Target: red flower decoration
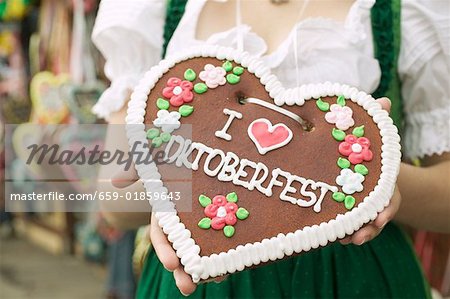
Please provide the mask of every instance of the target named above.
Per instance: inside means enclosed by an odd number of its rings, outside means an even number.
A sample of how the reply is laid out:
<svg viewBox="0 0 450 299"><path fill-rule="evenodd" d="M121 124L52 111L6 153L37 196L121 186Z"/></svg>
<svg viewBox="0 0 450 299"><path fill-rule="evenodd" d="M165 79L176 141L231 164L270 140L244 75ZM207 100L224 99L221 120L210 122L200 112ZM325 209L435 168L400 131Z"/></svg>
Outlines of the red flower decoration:
<svg viewBox="0 0 450 299"><path fill-rule="evenodd" d="M175 77L171 77L173 78L168 79L166 86L163 90L162 94L165 98L169 99L170 104L177 107L182 105L183 103L192 102L194 95L192 91L193 87L192 82L187 81L183 81L180 79Z"/></svg>
<svg viewBox="0 0 450 299"><path fill-rule="evenodd" d="M224 195L218 195L213 198L212 203L205 207L204 212L207 217L211 218L211 227L216 230L220 230L224 228L225 225L232 225L236 224L237 220L236 215L238 208L237 204L233 202L228 202Z"/></svg>
<svg viewBox="0 0 450 299"><path fill-rule="evenodd" d="M369 149L370 145L370 142L368 138L364 137L357 137L353 135L347 135L344 140L344 141L340 143L339 148L339 153L345 156L349 156L349 161L353 164L358 164L364 161L371 161L373 157L373 152Z"/></svg>

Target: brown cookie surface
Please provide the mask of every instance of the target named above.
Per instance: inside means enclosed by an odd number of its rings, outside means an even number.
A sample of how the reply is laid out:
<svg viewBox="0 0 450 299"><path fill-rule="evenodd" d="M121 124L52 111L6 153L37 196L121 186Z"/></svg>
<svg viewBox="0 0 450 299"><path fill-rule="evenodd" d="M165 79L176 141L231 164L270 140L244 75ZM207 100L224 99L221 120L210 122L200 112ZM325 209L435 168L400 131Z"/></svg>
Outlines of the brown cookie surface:
<svg viewBox="0 0 450 299"><path fill-rule="evenodd" d="M245 69L238 84L226 84L200 94L194 93L194 100L188 104L195 108L191 115L181 118L181 124L190 124L192 128L192 141L201 143L211 148L234 153L241 159L264 163L270 171L277 168L297 176L339 187L335 181L341 170L337 163L338 157L347 158L339 153L338 148L341 142L334 139L331 133L335 125L327 122L324 117L326 112L319 110L314 100L307 101L301 106L282 106L292 112L314 124L314 129L310 132L305 131L296 121L278 112L256 104L238 102L240 98L255 98L274 103L256 76ZM343 203L333 200L331 191L327 193L322 203L320 212L315 212L312 207L302 207L280 199L280 195L286 183L286 178L280 177L283 187L274 186L272 196L267 196L256 190L251 191L232 182L223 182L214 177L208 176L202 169L207 155L202 155L199 170L192 171L192 195L182 200L192 201L192 212L178 212L181 221L191 233L195 242L200 248L200 256L207 256L227 251L241 245L257 242L301 229L306 226L318 225L323 222L327 222L348 211ZM201 229L198 224L205 216L204 207L199 204L198 197L204 195L212 198L217 195L226 195L234 191L238 197L237 205L246 209L249 213L248 219L236 221L233 237L225 237L223 230ZM347 99L345 106L352 108L355 125L344 132L351 134L353 128L364 125L364 136L371 141L370 149L373 153L373 158L363 163L369 171L365 178L363 191L352 194L356 201L355 208L372 191L377 184L381 171L381 138L378 127L364 109L357 104ZM266 118L274 125L280 123L285 124L292 132L293 136L289 143L262 156L248 134L247 129L254 119ZM145 119L145 123L151 127L159 109L156 105L158 98L164 98L162 92L170 78L177 77L182 79L186 70L191 68L198 75L207 63L220 67L224 61L214 58L194 58L177 64L161 77L148 96ZM229 141L215 136L215 132L223 128L229 117L223 113L224 108L236 111L242 114L242 119L234 119L227 131L233 138ZM173 164L163 164L158 166L163 182L173 180L173 174L179 169ZM337 96L321 98L324 103L336 104ZM241 180L250 180L255 170L248 166L245 170L249 175ZM292 186L298 190L291 196L303 198L298 191L302 185L294 182ZM319 196L321 191L306 189ZM177 111L178 107L171 106L168 111ZM194 84L202 82L199 78L195 78ZM270 176L263 185L267 185L270 181Z"/></svg>

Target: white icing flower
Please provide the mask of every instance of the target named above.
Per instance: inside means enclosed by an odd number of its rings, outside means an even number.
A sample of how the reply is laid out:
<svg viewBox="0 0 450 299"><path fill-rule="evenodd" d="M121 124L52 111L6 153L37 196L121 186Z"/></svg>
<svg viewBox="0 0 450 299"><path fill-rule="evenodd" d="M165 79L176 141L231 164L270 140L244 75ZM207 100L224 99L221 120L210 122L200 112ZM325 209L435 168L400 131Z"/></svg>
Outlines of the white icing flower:
<svg viewBox="0 0 450 299"><path fill-rule="evenodd" d="M168 133L172 133L172 132L180 127L180 122L179 120L181 116L179 112L176 111L170 112L166 110L159 110L157 114L157 118L153 121L153 123L156 127L160 127L162 131Z"/></svg>
<svg viewBox="0 0 450 299"><path fill-rule="evenodd" d="M356 192L360 192L364 189L363 188L362 182L365 180L364 176L358 173L354 173L351 169L342 169L339 176L336 179L336 183L341 186L344 193L348 194L352 194Z"/></svg>
<svg viewBox="0 0 450 299"><path fill-rule="evenodd" d="M204 68L204 71L199 72L199 78L203 81L204 81L208 88L215 88L220 85L224 85L226 82L225 76L226 74L226 70L221 67L216 67L211 64L206 64Z"/></svg>
<svg viewBox="0 0 450 299"><path fill-rule="evenodd" d="M333 104L330 108L330 112L326 112L325 118L328 123L336 124L336 127L341 130L346 130L352 126L354 125L354 121L352 117L353 112L352 109L346 106L342 107L341 106L337 104Z"/></svg>

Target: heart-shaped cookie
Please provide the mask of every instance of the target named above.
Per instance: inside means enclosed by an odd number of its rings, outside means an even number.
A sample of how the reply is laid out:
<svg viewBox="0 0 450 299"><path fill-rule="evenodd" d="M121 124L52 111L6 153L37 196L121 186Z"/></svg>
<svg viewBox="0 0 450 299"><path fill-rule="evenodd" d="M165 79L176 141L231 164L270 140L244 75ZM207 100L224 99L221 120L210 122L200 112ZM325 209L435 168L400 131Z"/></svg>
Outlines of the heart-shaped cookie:
<svg viewBox="0 0 450 299"><path fill-rule="evenodd" d="M62 99L61 88L64 84L68 82L69 78L67 74L54 75L52 72L45 71L35 74L30 83L30 92L32 104L38 121L42 123L46 123L55 124L63 122L69 116L69 111L65 103Z"/></svg>
<svg viewBox="0 0 450 299"><path fill-rule="evenodd" d="M164 60L147 72L132 94L127 117L127 135L134 150L149 154L149 143L154 160L149 163L136 163L136 169L147 191L164 194L178 191L171 189L170 182L179 170L192 170L191 195L180 194L181 200L150 200L155 215L187 272L195 282L230 273L319 247L351 234L376 217L389 203L395 184L401 158L398 132L389 116L371 96L350 86L330 83L311 84L287 90L262 62L248 54L229 48L210 46L183 52ZM164 152L163 163L156 163L155 149ZM193 131L189 137L180 133L188 124ZM190 203L191 211L182 210L182 200Z"/></svg>
<svg viewBox="0 0 450 299"><path fill-rule="evenodd" d="M92 112L92 108L99 98L105 88L101 82L91 82L93 83L82 84L84 85L65 84L63 90L64 98L73 116L77 119L79 123L84 124L96 123L97 118Z"/></svg>

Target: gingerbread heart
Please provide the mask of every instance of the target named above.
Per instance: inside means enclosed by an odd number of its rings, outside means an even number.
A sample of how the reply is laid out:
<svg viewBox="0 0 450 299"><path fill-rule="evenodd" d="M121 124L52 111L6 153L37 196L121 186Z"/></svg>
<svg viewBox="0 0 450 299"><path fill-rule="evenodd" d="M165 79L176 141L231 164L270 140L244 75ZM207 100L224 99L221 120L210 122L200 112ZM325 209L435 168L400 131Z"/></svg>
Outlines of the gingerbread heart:
<svg viewBox="0 0 450 299"><path fill-rule="evenodd" d="M151 163L136 163L136 169L147 191L162 194L176 192L170 184L178 170L191 170L191 193L162 200L150 200L156 217L184 266L185 271L197 282L314 249L351 234L376 217L389 203L395 184L401 158L398 132L389 116L371 96L350 86L330 83L304 85L299 88L286 89L262 62L248 54L229 48L210 46L183 52L164 60L147 72L132 94L127 117L127 135L135 150L153 154ZM162 161L156 160L155 149L164 152ZM187 126L192 128L191 137L181 133ZM183 210L182 201L190 203L191 211Z"/></svg>
<svg viewBox="0 0 450 299"><path fill-rule="evenodd" d="M54 75L52 72L45 71L35 74L30 84L30 93L31 99L35 113L39 122L44 123L56 124L64 121L69 116L69 110L62 98L61 89L63 85L69 81L69 78L67 74Z"/></svg>
<svg viewBox="0 0 450 299"><path fill-rule="evenodd" d="M101 82L94 82L81 85L67 84L63 87L64 98L73 116L77 119L79 123L84 124L96 123L97 118L92 112L92 108L104 90L105 88Z"/></svg>

